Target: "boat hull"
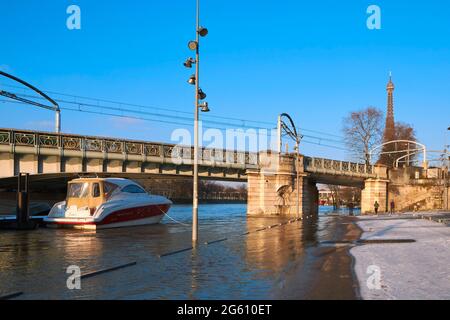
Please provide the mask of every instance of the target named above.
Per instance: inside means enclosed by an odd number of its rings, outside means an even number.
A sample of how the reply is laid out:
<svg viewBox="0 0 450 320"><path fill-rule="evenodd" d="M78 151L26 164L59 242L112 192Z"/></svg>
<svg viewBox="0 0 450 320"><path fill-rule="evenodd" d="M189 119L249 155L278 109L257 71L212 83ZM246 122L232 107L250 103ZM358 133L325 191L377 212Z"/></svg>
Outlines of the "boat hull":
<svg viewBox="0 0 450 320"><path fill-rule="evenodd" d="M101 214L99 218L89 217L48 217L44 220L48 227L62 227L79 229L90 230L114 228L147 225L160 223L165 213L169 210L170 206L169 204L151 204L149 205L145 205L120 209L111 210L111 212Z"/></svg>

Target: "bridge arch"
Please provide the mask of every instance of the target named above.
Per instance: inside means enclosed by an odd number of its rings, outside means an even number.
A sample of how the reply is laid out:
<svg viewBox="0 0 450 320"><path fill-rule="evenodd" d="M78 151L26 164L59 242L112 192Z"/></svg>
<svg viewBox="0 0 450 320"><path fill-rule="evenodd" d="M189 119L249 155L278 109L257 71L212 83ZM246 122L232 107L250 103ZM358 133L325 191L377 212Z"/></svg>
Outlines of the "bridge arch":
<svg viewBox="0 0 450 320"><path fill-rule="evenodd" d="M377 146L376 146L369 151L369 158L371 162L375 152L382 149L384 146L392 144L402 143L406 143L415 145L419 148L415 149L403 150L398 151L386 152L381 152L378 154L385 154L409 152L406 156L400 157L403 158L416 154L418 154L422 153L423 155L423 162L424 166L426 166L427 160L427 149L425 145L416 141L406 140L395 140L391 141L385 142ZM398 165L398 162L396 162L395 165Z"/></svg>

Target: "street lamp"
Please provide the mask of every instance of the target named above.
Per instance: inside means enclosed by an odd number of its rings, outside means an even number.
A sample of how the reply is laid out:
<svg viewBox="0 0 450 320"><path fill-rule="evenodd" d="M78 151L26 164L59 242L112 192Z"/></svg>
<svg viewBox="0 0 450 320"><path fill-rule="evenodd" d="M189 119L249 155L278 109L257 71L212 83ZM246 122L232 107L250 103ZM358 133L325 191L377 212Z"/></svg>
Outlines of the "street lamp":
<svg viewBox="0 0 450 320"><path fill-rule="evenodd" d="M198 93L198 99L200 100L204 100L206 98L206 94L203 92L201 88L199 88Z"/></svg>
<svg viewBox="0 0 450 320"><path fill-rule="evenodd" d="M196 77L195 75L191 75L191 76L188 80L187 82L192 85L195 85L196 83Z"/></svg>
<svg viewBox="0 0 450 320"><path fill-rule="evenodd" d="M444 181L445 203L445 210L449 211L449 197L448 182L450 166L450 156L448 153L448 149L450 146L446 144L445 149L444 155L447 159L447 165L445 168L444 166L445 170L443 173ZM450 131L450 127L448 127L447 130Z"/></svg>
<svg viewBox="0 0 450 320"><path fill-rule="evenodd" d="M193 58L189 58L182 64L187 68L192 68L192 64L195 64L195 60Z"/></svg>
<svg viewBox="0 0 450 320"><path fill-rule="evenodd" d="M298 136L296 139L296 144L294 148L294 149L296 152L296 166L295 164L296 172L296 187L297 191L296 198L296 217L299 218L300 208L300 189L299 170L299 162L300 152L299 154L300 140Z"/></svg>
<svg viewBox="0 0 450 320"><path fill-rule="evenodd" d="M193 195L192 240L194 247L197 243L198 239L198 170L199 132L199 109L203 112L209 112L210 110L207 102L199 103L199 100L205 100L206 95L199 86L199 55L200 37L205 37L208 33L208 29L200 26L200 1L196 0L196 39L188 42L188 48L193 51L195 51L195 59L189 57L183 65L187 68L192 68L192 65L195 64L195 74L189 78L188 83L195 86L194 131L194 152L193 175Z"/></svg>
<svg viewBox="0 0 450 320"><path fill-rule="evenodd" d="M198 30L198 34L202 37L205 37L208 33L208 29L207 29L203 27L198 27L197 30Z"/></svg>
<svg viewBox="0 0 450 320"><path fill-rule="evenodd" d="M202 112L209 112L210 110L208 104L208 102L204 102L200 104L199 107L200 107Z"/></svg>

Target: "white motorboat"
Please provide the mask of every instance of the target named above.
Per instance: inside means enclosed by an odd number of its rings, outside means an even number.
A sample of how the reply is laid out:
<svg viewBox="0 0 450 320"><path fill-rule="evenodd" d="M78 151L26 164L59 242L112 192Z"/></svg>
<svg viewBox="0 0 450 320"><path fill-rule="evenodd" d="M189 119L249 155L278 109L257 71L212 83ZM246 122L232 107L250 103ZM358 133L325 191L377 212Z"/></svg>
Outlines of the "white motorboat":
<svg viewBox="0 0 450 320"><path fill-rule="evenodd" d="M55 204L48 215L44 220L47 226L62 226L83 229L91 229L112 228L143 225L159 223L172 204L170 200L162 196L154 195L149 194L138 184L131 180L119 178L81 178L72 180L68 184L67 195L66 200Z"/></svg>

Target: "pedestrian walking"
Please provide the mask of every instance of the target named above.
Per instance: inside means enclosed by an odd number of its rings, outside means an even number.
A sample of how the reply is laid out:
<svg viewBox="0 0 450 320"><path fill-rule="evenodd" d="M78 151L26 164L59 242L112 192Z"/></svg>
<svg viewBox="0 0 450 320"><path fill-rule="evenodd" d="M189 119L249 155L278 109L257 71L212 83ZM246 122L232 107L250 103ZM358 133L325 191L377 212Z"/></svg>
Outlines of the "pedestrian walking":
<svg viewBox="0 0 450 320"><path fill-rule="evenodd" d="M390 205L390 215L394 214L395 210L395 204L394 200L391 200Z"/></svg>
<svg viewBox="0 0 450 320"><path fill-rule="evenodd" d="M349 214L351 216L353 216L354 205L353 202L351 202L348 204Z"/></svg>
<svg viewBox="0 0 450 320"><path fill-rule="evenodd" d="M375 214L378 215L379 203L376 201L375 200L374 206Z"/></svg>

